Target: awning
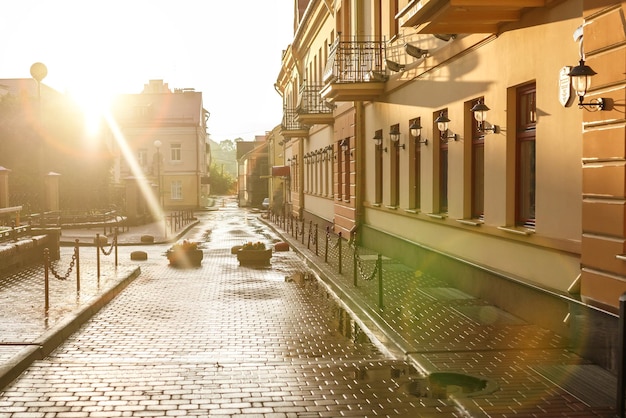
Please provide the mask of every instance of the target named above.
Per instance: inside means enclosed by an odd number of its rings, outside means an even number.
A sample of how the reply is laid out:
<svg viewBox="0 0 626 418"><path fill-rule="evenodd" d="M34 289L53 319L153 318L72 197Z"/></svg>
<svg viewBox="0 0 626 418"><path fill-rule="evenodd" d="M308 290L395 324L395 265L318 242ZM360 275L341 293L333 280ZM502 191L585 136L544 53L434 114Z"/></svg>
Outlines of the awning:
<svg viewBox="0 0 626 418"><path fill-rule="evenodd" d="M290 175L290 167L288 166L273 166L272 169L272 176L275 177L289 177Z"/></svg>

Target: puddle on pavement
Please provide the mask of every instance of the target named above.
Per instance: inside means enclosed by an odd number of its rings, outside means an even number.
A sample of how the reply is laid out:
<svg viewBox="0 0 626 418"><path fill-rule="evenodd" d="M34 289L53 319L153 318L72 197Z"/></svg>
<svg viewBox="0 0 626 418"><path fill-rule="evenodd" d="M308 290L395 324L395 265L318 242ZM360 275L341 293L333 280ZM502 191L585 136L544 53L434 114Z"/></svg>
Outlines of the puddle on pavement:
<svg viewBox="0 0 626 418"><path fill-rule="evenodd" d="M452 372L435 372L423 377L418 377L410 378L409 381L401 384L399 390L403 393L419 397L441 399L446 399L452 397L457 398L481 396L495 391L499 388L493 380L487 378Z"/></svg>

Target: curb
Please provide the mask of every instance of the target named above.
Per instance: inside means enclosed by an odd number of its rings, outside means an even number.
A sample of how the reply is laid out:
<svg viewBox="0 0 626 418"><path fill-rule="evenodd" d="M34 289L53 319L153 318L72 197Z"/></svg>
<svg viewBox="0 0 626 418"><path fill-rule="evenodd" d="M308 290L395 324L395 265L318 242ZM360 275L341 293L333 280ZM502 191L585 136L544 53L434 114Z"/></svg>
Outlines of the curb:
<svg viewBox="0 0 626 418"><path fill-rule="evenodd" d="M26 347L4 365L0 366L0 390L6 387L35 361L43 359L47 356L62 343L82 325L86 322L105 306L122 291L136 278L140 275L140 267L136 267L131 273L102 294L94 296L90 302L75 313L63 319Z"/></svg>
<svg viewBox="0 0 626 418"><path fill-rule="evenodd" d="M192 228L200 223L200 220L195 220L187 225L170 238L157 241L149 242L134 242L118 243L118 246L134 246L139 245L144 246L157 245L168 244L174 242L178 240L183 236ZM67 247L73 247L76 243L73 241L69 241L61 239L60 242L60 246ZM79 243L79 247L94 247L97 245L94 243L84 242L86 243Z"/></svg>
<svg viewBox="0 0 626 418"><path fill-rule="evenodd" d="M410 361L418 370L427 371L426 367L415 360L411 354L414 350L409 342L396 332L375 309L370 307L368 303L352 292L343 284L334 279L334 273L322 263L315 260L300 247L300 243L276 228L273 224L260 216L261 221L270 228L288 243L293 251L297 253L305 262L308 268L314 271L320 279L335 295L338 300L349 310L353 317L372 340L377 342L394 357Z"/></svg>

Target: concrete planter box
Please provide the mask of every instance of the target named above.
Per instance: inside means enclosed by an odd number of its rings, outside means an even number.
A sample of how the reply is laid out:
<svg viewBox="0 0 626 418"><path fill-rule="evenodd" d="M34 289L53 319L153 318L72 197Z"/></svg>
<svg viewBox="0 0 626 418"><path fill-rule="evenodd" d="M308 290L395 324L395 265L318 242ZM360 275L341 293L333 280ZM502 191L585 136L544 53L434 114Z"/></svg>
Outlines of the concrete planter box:
<svg viewBox="0 0 626 418"><path fill-rule="evenodd" d="M242 265L269 265L272 254L272 249L260 250L247 250L241 249L237 251L237 258L241 266Z"/></svg>

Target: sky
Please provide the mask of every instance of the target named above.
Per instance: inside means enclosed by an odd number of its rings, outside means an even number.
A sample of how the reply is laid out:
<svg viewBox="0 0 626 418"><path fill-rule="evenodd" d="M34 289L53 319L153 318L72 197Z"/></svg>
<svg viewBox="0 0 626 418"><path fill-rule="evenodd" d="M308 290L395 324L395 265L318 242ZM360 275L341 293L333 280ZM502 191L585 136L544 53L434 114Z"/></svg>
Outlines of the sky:
<svg viewBox="0 0 626 418"><path fill-rule="evenodd" d="M9 0L3 3L0 24L0 78L30 78L30 66L36 62L45 63L49 74L41 82L61 92L71 94L86 107L99 107L115 94L139 93L151 78L163 80L171 88L192 88L203 93L204 108L209 111L208 130L213 141L241 138L250 140L280 124L282 117L282 99L274 87L280 70L282 51L286 49L293 37L293 0L40 0Z"/></svg>

